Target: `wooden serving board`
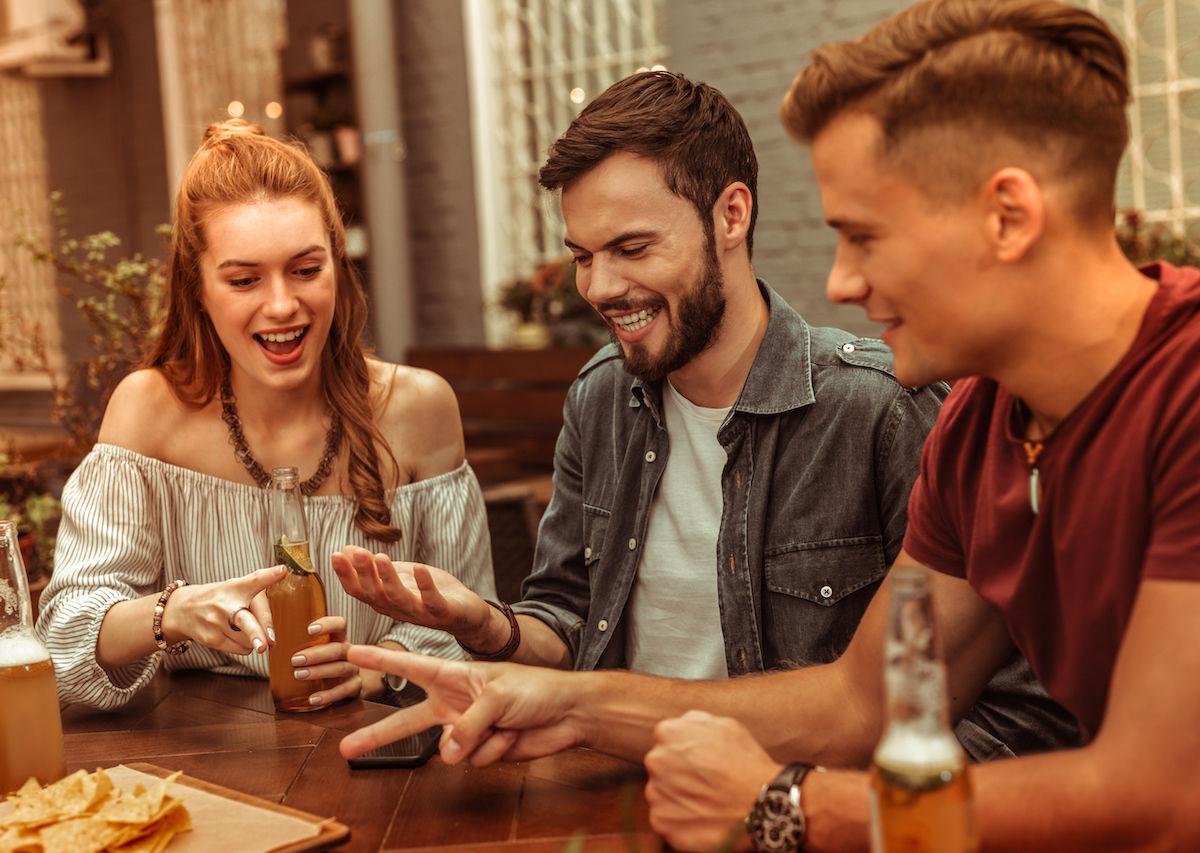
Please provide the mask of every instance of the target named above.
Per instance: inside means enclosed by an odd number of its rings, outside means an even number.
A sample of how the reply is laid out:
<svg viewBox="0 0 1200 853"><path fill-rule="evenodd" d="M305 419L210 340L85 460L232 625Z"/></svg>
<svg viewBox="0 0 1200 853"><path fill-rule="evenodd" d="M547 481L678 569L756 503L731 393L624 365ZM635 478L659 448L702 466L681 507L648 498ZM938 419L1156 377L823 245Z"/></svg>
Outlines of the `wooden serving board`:
<svg viewBox="0 0 1200 853"><path fill-rule="evenodd" d="M350 836L350 828L332 818L324 818L186 775L180 775L174 780L174 784L201 791L207 794L280 816L289 822L297 820L312 824L317 833L301 840L270 848L270 853L294 853L322 849L344 843ZM172 771L147 763L131 763L124 766L132 770L160 778L171 776ZM167 851L173 850L178 842L199 831L206 831L205 826L193 821L193 830L175 838ZM222 845L223 849L234 851L236 847ZM270 822L270 815L263 815L263 821Z"/></svg>

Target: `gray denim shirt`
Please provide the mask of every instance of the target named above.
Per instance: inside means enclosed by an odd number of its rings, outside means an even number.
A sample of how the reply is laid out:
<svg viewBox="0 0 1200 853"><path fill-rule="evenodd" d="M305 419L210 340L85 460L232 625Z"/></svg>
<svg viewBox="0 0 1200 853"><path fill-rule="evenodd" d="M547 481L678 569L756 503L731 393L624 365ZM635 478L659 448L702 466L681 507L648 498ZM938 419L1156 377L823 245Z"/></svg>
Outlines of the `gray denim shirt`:
<svg viewBox="0 0 1200 853"><path fill-rule="evenodd" d="M857 338L842 330L812 327L762 280L758 282L771 316L741 394L717 435L728 456L722 477L723 508L715 558L727 666L730 676L830 662L845 650L871 598L902 546L909 493L917 474L921 448L948 389L942 385L907 390L893 378L891 351L879 341ZM626 667L626 607L639 562L655 490L670 451L661 405L661 385L644 383L625 372L617 345L608 345L584 366L566 397L563 426L556 448L553 496L540 525L533 570L513 610L540 618L569 646L577 670ZM979 719L970 715L959 726L959 738L976 760L1078 743L1072 719L1047 698L1020 657L999 675L979 702L1000 704Z"/></svg>

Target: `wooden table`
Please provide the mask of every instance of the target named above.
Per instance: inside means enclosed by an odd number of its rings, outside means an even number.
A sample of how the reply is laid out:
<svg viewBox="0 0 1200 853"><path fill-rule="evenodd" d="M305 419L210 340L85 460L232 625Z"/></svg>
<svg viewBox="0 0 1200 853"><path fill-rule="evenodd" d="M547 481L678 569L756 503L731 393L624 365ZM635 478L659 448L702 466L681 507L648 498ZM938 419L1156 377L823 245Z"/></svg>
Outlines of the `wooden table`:
<svg viewBox="0 0 1200 853"><path fill-rule="evenodd" d="M422 768L351 770L337 751L341 735L392 712L387 706L355 701L307 714L275 715L265 681L199 672L163 674L119 713L100 713L75 705L63 709L67 771L142 761L321 816L335 817L351 828L351 838L341 850L367 851L394 850L561 851L578 836L588 851L660 850L661 842L650 832L642 790L646 778L640 766L587 750L577 750L534 761L478 769L463 765L447 766L436 757Z"/></svg>

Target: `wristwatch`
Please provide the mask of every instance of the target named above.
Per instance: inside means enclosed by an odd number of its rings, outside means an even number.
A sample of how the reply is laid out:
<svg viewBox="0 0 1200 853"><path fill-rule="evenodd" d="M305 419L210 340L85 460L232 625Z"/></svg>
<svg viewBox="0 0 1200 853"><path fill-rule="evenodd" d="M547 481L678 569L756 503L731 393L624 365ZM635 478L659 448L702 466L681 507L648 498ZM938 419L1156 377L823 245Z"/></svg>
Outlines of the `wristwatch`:
<svg viewBox="0 0 1200 853"><path fill-rule="evenodd" d="M799 763L789 765L770 783L763 787L755 804L745 819L746 828L755 849L761 853L779 851L790 853L803 850L806 824L800 801L801 784L813 765Z"/></svg>

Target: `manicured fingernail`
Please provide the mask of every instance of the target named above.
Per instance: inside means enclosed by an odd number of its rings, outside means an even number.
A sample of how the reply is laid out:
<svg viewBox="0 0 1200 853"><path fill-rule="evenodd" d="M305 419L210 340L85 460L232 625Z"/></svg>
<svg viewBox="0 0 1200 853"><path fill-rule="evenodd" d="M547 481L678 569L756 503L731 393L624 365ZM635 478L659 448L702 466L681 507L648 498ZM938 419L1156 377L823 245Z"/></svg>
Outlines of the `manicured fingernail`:
<svg viewBox="0 0 1200 853"><path fill-rule="evenodd" d="M298 680L304 680L308 678L309 674L309 669L298 669L294 671L294 678Z"/></svg>
<svg viewBox="0 0 1200 853"><path fill-rule="evenodd" d="M301 654L296 654L291 659L291 664L296 667L303 666L306 662L305 656Z"/></svg>
<svg viewBox="0 0 1200 853"><path fill-rule="evenodd" d="M267 633L268 637L271 643L277 642L276 635L272 627L267 627Z"/></svg>
<svg viewBox="0 0 1200 853"><path fill-rule="evenodd" d="M310 705L318 705L322 704L322 697L318 694L314 694L309 697L309 701Z"/></svg>
<svg viewBox="0 0 1200 853"><path fill-rule="evenodd" d="M449 762L456 760L462 751L462 746L452 739L450 739L442 750L443 759Z"/></svg>
<svg viewBox="0 0 1200 853"><path fill-rule="evenodd" d="M320 625L316 623L308 625L307 630L308 634L312 635L316 635L321 633L322 629Z"/></svg>
<svg viewBox="0 0 1200 853"><path fill-rule="evenodd" d="M252 640L252 644L254 651L258 652L262 649L263 645L262 641L257 637Z"/></svg>

